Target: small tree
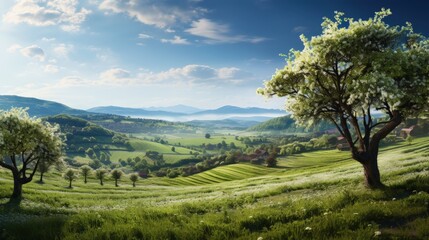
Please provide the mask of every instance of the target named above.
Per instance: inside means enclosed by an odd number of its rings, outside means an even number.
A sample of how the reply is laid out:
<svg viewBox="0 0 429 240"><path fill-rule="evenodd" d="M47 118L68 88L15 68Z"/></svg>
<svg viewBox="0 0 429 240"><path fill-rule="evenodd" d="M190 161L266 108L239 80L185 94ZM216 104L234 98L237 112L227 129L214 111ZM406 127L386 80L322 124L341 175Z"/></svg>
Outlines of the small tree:
<svg viewBox="0 0 429 240"><path fill-rule="evenodd" d="M77 179L78 175L76 174L74 170L69 168L70 169L67 169L63 176L65 179L69 181L69 188L72 188L72 181L76 179Z"/></svg>
<svg viewBox="0 0 429 240"><path fill-rule="evenodd" d="M209 133L206 133L205 136L205 138L209 139L211 136Z"/></svg>
<svg viewBox="0 0 429 240"><path fill-rule="evenodd" d="M115 186L118 187L118 180L122 177L123 173L121 170L115 169L111 172L111 174L115 181Z"/></svg>
<svg viewBox="0 0 429 240"><path fill-rule="evenodd" d="M47 173L50 169L51 165L47 162L43 161L40 161L38 168L39 169L37 169L40 174L40 176L39 183L43 183L44 182L43 179L44 173Z"/></svg>
<svg viewBox="0 0 429 240"><path fill-rule="evenodd" d="M104 185L103 180L104 182L105 175L107 174L107 170L105 169L100 168L102 169L97 169L95 173L96 177L96 178L100 180L100 185Z"/></svg>
<svg viewBox="0 0 429 240"><path fill-rule="evenodd" d="M265 164L266 162L267 167L276 167L277 165L277 153L274 152L272 153L265 159Z"/></svg>
<svg viewBox="0 0 429 240"><path fill-rule="evenodd" d="M135 184L138 180L139 176L135 173L134 173L130 175L130 179L132 182L133 187L136 187L136 184Z"/></svg>
<svg viewBox="0 0 429 240"><path fill-rule="evenodd" d="M172 152L175 152L175 148L174 145L171 149Z"/></svg>
<svg viewBox="0 0 429 240"><path fill-rule="evenodd" d="M0 111L0 166L5 168L11 171L13 176L14 186L13 193L10 200L19 200L22 196L22 185L32 181L33 177L42 160L48 165L57 164L62 162L62 154L63 142L58 125L52 125L37 118L30 118L25 109L13 108L9 111Z"/></svg>
<svg viewBox="0 0 429 240"><path fill-rule="evenodd" d="M86 185L87 181L87 178L91 172L92 170L92 168L91 167L87 165L84 165L80 167L81 172L84 178L84 182Z"/></svg>

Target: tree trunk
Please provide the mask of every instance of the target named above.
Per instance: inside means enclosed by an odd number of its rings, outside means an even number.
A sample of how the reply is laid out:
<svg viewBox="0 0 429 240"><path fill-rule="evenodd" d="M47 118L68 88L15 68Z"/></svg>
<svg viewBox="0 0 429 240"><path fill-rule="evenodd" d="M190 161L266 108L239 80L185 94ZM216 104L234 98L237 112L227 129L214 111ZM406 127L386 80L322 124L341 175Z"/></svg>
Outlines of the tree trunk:
<svg viewBox="0 0 429 240"><path fill-rule="evenodd" d="M136 187L136 185L134 181L133 183L133 187Z"/></svg>
<svg viewBox="0 0 429 240"><path fill-rule="evenodd" d="M72 180L70 178L69 183L69 188L72 188Z"/></svg>
<svg viewBox="0 0 429 240"><path fill-rule="evenodd" d="M119 180L115 179L115 186L118 187L117 181Z"/></svg>
<svg viewBox="0 0 429 240"><path fill-rule="evenodd" d="M40 178L39 182L42 183L43 183L43 174L45 173L41 172Z"/></svg>
<svg viewBox="0 0 429 240"><path fill-rule="evenodd" d="M380 178L380 174L377 161L377 155L372 155L362 163L364 170L365 182L366 186L372 189L377 189L385 187L382 183Z"/></svg>
<svg viewBox="0 0 429 240"><path fill-rule="evenodd" d="M100 177L100 185L104 186L103 185L103 181Z"/></svg>
<svg viewBox="0 0 429 240"><path fill-rule="evenodd" d="M18 200L22 198L22 185L23 185L17 175L17 177L14 176L14 186L13 193L11 197L11 200Z"/></svg>
<svg viewBox="0 0 429 240"><path fill-rule="evenodd" d="M87 181L87 175L84 175L84 182L86 185Z"/></svg>

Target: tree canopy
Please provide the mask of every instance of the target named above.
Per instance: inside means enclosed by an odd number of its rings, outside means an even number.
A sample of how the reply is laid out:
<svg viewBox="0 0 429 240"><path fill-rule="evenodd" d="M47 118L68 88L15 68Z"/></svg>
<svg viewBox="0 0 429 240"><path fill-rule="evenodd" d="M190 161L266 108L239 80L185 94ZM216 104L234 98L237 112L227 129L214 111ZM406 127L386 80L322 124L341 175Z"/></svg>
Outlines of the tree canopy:
<svg viewBox="0 0 429 240"><path fill-rule="evenodd" d="M292 113L294 118L301 124L313 124L325 119L334 123L340 134L344 136L350 146L353 158L364 165L366 179L369 186L376 187L381 185L377 163L379 143L386 136L407 117L415 116L422 112L427 111L429 99L429 42L427 38L414 32L411 23L401 26L389 26L383 19L391 14L390 9L383 9L373 17L366 20L347 18L340 12L336 12L334 19L324 18L322 25L322 33L309 39L301 35L304 48L300 51L292 49L286 57L286 66L275 73L269 81L265 82L265 88L258 89L258 93L268 96L286 97L286 109ZM385 113L387 120L381 121L374 118L373 114L375 110Z"/></svg>

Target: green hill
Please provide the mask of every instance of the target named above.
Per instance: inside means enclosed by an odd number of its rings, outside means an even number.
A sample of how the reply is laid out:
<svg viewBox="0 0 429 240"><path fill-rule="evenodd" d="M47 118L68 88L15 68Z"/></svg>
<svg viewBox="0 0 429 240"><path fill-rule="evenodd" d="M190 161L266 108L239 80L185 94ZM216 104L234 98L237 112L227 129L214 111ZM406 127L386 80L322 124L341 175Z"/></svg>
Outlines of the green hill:
<svg viewBox="0 0 429 240"><path fill-rule="evenodd" d="M43 100L35 98L24 97L9 95L0 95L0 109L4 110L8 110L13 107L24 108L28 108L28 113L32 116L39 116L37 117L45 116L63 114L77 115L88 114L88 112L81 110L71 108L63 104L51 101Z"/></svg>
<svg viewBox="0 0 429 240"><path fill-rule="evenodd" d="M112 131L84 119L73 116L65 115L57 115L43 118L49 122L59 124L61 131L66 135L66 152L69 164L77 166L83 164L92 164L98 160L103 164L108 165L112 163L117 163L120 159L125 160L138 157L143 158L148 151L155 151L164 155L164 160L168 163L172 163L191 157L190 149L182 147L176 146L175 151L171 151L173 146L136 138L130 138L123 134ZM153 164L150 160L148 164Z"/></svg>
<svg viewBox="0 0 429 240"><path fill-rule="evenodd" d="M307 128L297 125L294 119L290 115L286 115L288 116L279 117L272 119L251 127L246 130L249 131L255 131L259 132L272 131L278 131L294 133L303 132L314 132L323 131L334 128L336 127L327 122L323 121L319 123L313 127Z"/></svg>

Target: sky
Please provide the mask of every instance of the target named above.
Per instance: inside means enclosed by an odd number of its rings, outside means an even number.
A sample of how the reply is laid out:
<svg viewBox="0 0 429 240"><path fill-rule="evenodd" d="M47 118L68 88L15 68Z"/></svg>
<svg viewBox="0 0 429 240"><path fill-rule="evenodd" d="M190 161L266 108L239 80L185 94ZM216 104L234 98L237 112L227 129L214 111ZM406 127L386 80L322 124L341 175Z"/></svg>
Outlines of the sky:
<svg viewBox="0 0 429 240"><path fill-rule="evenodd" d="M200 108L211 109L226 105L283 109L284 99L278 98L267 99L256 94L256 89L263 86L263 82L270 79L277 69L284 67L284 60L279 54L288 52L291 48L303 49L299 38L301 34L310 37L321 33L322 17L333 17L335 11L345 12L348 17L367 19L382 8L390 8L393 14L385 20L392 25L404 25L407 21L412 23L416 32L429 36L428 20L429 2L417 0L296 0L73 0L2 0L0 4L0 95L15 95L40 98L59 102L75 108L84 109L99 106L145 107L184 104Z"/></svg>

